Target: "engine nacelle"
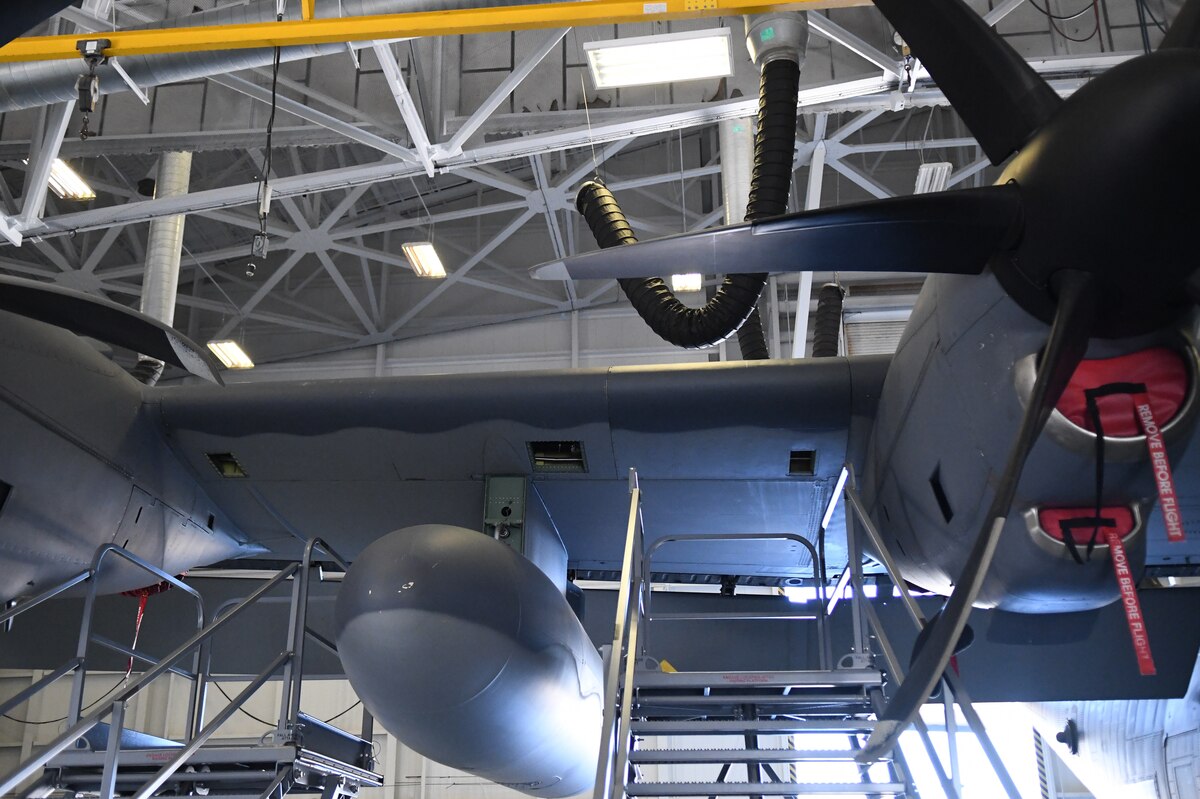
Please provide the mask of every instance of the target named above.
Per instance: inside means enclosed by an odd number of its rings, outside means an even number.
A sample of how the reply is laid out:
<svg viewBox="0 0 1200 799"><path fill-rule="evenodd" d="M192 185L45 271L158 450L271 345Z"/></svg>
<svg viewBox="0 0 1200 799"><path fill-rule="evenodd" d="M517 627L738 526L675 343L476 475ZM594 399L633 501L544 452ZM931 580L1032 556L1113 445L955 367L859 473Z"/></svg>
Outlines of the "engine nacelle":
<svg viewBox="0 0 1200 799"><path fill-rule="evenodd" d="M354 689L381 725L412 749L436 761L537 797L566 797L592 788L600 744L603 690L601 657L561 593L541 571L515 551L479 532L446 525L421 525L396 531L375 541L355 560L342 585L336 607L338 652Z"/></svg>

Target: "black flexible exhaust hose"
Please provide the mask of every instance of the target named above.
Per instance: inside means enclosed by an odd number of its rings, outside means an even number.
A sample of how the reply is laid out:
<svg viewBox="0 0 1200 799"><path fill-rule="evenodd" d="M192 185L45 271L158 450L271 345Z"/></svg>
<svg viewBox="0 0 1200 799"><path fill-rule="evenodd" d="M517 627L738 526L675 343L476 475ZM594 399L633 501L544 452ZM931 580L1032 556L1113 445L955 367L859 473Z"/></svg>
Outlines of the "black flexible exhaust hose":
<svg viewBox="0 0 1200 799"><path fill-rule="evenodd" d="M727 275L715 293L701 309L690 308L680 303L666 283L661 278L628 278L617 281L641 317L663 339L682 348L700 348L716 345L738 330L756 308L767 273ZM766 63L761 74L757 133L747 222L786 213L794 153L799 66L794 60L782 59ZM575 201L601 248L636 243L636 239L612 193L598 179L583 184ZM742 343L743 357L767 356L760 319L758 329L759 347Z"/></svg>
<svg viewBox="0 0 1200 799"><path fill-rule="evenodd" d="M844 296L844 291L838 284L828 283L822 286L819 292L813 330L813 346L812 357L835 357L838 353L838 347Z"/></svg>

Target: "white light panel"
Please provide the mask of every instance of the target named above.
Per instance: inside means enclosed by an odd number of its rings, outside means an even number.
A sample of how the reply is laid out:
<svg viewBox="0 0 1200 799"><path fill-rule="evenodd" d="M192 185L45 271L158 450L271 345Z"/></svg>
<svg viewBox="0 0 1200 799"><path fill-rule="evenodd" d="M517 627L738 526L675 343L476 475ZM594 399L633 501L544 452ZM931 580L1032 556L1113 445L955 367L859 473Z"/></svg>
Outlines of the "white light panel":
<svg viewBox="0 0 1200 799"><path fill-rule="evenodd" d="M432 243L428 242L409 242L401 245L402 250L415 274L421 277L430 278L446 278L446 271Z"/></svg>
<svg viewBox="0 0 1200 799"><path fill-rule="evenodd" d="M616 88L731 76L733 72L730 29L725 28L709 30L676 32L668 34L584 43L584 48L595 88Z"/></svg>
<svg viewBox="0 0 1200 799"><path fill-rule="evenodd" d="M231 369L249 369L254 367L254 363L237 342L232 340L212 340L207 343L208 347L225 367Z"/></svg>

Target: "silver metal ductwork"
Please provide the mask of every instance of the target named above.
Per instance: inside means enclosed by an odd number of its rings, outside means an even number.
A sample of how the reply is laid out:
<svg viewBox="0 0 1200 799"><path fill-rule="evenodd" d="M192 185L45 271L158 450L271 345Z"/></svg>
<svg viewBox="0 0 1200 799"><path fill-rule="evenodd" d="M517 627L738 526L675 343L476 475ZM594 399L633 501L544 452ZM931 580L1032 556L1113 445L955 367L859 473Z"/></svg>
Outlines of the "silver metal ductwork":
<svg viewBox="0 0 1200 799"><path fill-rule="evenodd" d="M140 308L141 312L168 325L173 325L184 231L186 215L179 214L151 220L149 229ZM161 198L184 195L189 191L192 156L190 152L164 152L160 159L156 182L156 197ZM145 384L154 386L164 369L164 362L142 355L132 373Z"/></svg>
<svg viewBox="0 0 1200 799"><path fill-rule="evenodd" d="M195 52L120 57L120 64L138 86L143 88L203 78L211 75L267 66L273 61L273 50L268 48ZM75 79L85 68L81 60L47 61L0 64L0 113L76 100ZM317 17L343 17L512 5L519 0L342 0L315 4ZM256 0L245 5L231 5L211 11L199 12L152 25L134 26L140 28L171 26L184 27L270 22L276 19L275 0ZM280 61L294 61L344 51L345 43L283 47ZM128 91L128 86L109 64L97 68L103 94ZM299 19L299 4L291 3L284 19Z"/></svg>
<svg viewBox="0 0 1200 799"><path fill-rule="evenodd" d="M150 223L146 252L145 270L140 308L141 312L169 325L173 324L185 220L184 213L153 219ZM157 174L155 197L164 198L186 194L189 189L192 153L175 151L162 153Z"/></svg>
<svg viewBox="0 0 1200 799"><path fill-rule="evenodd" d="M727 225L740 224L745 220L751 186L754 150L754 117L739 118L719 122L719 139L723 205L725 210L724 221Z"/></svg>
<svg viewBox="0 0 1200 799"><path fill-rule="evenodd" d="M804 64L809 34L809 25L806 12L782 11L744 16L747 50L752 60L760 69L768 62L780 59L794 60L800 67Z"/></svg>

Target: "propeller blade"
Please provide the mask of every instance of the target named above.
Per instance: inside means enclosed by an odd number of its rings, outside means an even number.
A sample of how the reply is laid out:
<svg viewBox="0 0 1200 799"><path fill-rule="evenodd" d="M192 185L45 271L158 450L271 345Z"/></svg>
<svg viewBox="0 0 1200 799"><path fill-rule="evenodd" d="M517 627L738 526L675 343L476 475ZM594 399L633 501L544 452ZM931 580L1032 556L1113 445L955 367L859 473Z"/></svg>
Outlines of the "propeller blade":
<svg viewBox="0 0 1200 799"><path fill-rule="evenodd" d="M20 36L44 20L57 13L70 4L73 0L23 0L23 2L6 3L3 13L0 17L0 46Z"/></svg>
<svg viewBox="0 0 1200 799"><path fill-rule="evenodd" d="M709 274L814 271L836 268L840 271L932 272L979 275L992 255L1013 240L1021 209L1019 190L1014 184L898 198L800 213L588 253L533 267L532 277L547 280L610 278L639 278L686 272Z"/></svg>
<svg viewBox="0 0 1200 799"><path fill-rule="evenodd" d="M192 374L218 384L224 384L218 373L220 365L207 351L164 323L108 300L61 287L0 275L0 309L66 329L78 335L90 337L143 354L184 369Z"/></svg>
<svg viewBox="0 0 1200 799"><path fill-rule="evenodd" d="M1158 49L1183 48L1200 48L1200 0L1187 0L1171 24L1163 40Z"/></svg>
<svg viewBox="0 0 1200 799"><path fill-rule="evenodd" d="M985 525L976 540L963 570L945 607L938 615L928 639L896 694L888 704L865 747L855 758L863 762L876 760L894 748L901 734L915 718L945 671L985 578L1011 506L1026 460L1049 416L1086 351L1090 332L1096 313L1096 291L1092 277L1082 272L1064 271L1057 274L1058 303L1055 317L1034 386L1003 474L986 517Z"/></svg>
<svg viewBox="0 0 1200 799"><path fill-rule="evenodd" d="M875 0L875 4L927 68L993 163L998 164L1023 146L1057 110L1062 101L1049 85L972 9L963 0Z"/></svg>

